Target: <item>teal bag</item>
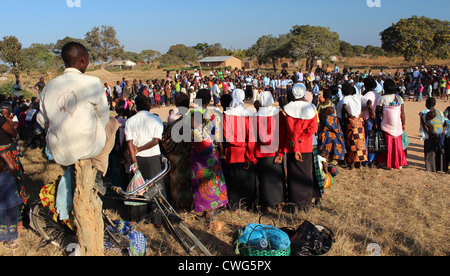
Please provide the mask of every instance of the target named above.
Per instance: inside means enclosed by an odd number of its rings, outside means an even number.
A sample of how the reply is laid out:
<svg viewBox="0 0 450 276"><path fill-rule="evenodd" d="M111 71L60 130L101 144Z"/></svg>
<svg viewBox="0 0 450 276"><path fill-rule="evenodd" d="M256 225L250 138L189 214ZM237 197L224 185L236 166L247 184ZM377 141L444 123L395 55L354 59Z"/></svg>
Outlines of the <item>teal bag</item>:
<svg viewBox="0 0 450 276"><path fill-rule="evenodd" d="M404 132L403 130L402 137L403 150L406 150L409 146L410 142L408 137L405 130Z"/></svg>

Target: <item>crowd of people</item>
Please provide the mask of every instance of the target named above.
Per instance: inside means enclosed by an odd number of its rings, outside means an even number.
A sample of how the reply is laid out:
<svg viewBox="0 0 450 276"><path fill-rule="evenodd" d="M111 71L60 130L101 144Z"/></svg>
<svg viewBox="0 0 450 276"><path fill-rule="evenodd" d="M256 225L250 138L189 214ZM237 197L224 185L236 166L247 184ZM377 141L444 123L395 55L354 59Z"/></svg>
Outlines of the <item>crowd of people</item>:
<svg viewBox="0 0 450 276"><path fill-rule="evenodd" d="M170 157L173 167L167 186L170 196L176 207L187 208L193 207L198 212L207 212L206 217L211 217L211 211L224 206L253 208L258 204L265 210L272 206L281 210L282 203L291 202L303 209L319 203L325 186L331 182L338 168L356 169L365 166L389 170L407 168L408 137L406 133L404 101L412 98L422 100L416 94L424 91L420 86L439 83L438 89L430 89L431 93L426 95L427 101L424 117L428 110L433 110L436 98L444 99L450 84L447 67L425 68L407 68L394 74L381 72L375 76L371 71L357 72L345 67L341 73L339 67L329 68L320 67L303 75L300 69L289 74L285 69L278 75L269 74L263 75L258 71L212 69L207 77L195 70L193 74L186 71L167 72L166 79L142 82L135 80L131 95L124 96L119 92L127 89L127 80L119 81L110 96L110 106L117 111L124 123L132 115L133 107L137 99L150 102L147 110L160 107L152 98L156 95L169 96L164 103L173 107L164 125L165 131L161 138L163 142L161 152ZM429 113L424 122L426 168L430 171L448 171L449 149L449 108L445 112ZM189 124L191 131L190 141L163 143L170 138L173 125ZM194 114L199 114L203 121L193 121ZM125 178L125 185L132 175ZM127 97L136 100L127 102Z"/></svg>
<svg viewBox="0 0 450 276"><path fill-rule="evenodd" d="M283 69L280 74L261 74L258 70L250 71L212 68L208 77L196 69L192 74L185 70L167 73L165 79L127 81L125 77L113 86L83 74L88 64L87 50L75 42L63 48L63 58L67 68L63 75L46 85L42 79L35 85L41 95L27 104L20 96L4 100L0 119L2 144L9 151L1 152L1 185L9 185L11 194L0 202L2 233L2 241L12 241L17 223L4 226L3 221L17 215L17 208L26 201L26 196L20 185L19 167L16 135L21 132L21 138L45 149L55 162L63 166L71 166L78 160L91 158L99 179L109 176L112 185L125 188L138 171L148 180L161 171L160 155L168 156L172 165L170 173L165 182L157 183L176 208L192 209L210 221L218 211L225 207L234 210L242 208L268 210L273 208L282 213L283 203L291 203L295 211L308 209L319 204L325 190L332 185L340 169L353 169L365 166L390 170L406 168L408 140L405 130L404 100L422 100L422 93L426 92L426 108L420 115L422 137L424 141L425 163L428 171L448 171L450 156L450 108L442 112L436 109L436 99L450 96L450 79L447 67L424 68L409 68L386 74L382 70L377 76L370 71L358 72L346 67L319 67L306 73L296 70L290 73ZM161 118L150 110L172 106L168 118ZM111 109L117 114L115 118L108 118ZM153 224L161 225L160 218L155 217ZM65 89L70 85L77 89Z"/></svg>

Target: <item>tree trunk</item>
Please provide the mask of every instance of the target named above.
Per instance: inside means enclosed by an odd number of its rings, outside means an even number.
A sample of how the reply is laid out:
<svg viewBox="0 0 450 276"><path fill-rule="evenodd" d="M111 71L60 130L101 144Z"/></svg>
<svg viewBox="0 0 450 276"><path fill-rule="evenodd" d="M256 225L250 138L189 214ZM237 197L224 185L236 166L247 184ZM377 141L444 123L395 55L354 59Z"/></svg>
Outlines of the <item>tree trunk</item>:
<svg viewBox="0 0 450 276"><path fill-rule="evenodd" d="M81 256L103 256L104 252L103 235L104 237L104 228L102 214L102 202L98 196L97 192L94 188L96 172L93 168L90 160L82 160L75 163L76 177L76 186L73 201L73 209L77 233L78 243L80 247L80 252Z"/></svg>
<svg viewBox="0 0 450 276"><path fill-rule="evenodd" d="M272 59L272 63L274 72L276 73L277 72L276 65L276 59Z"/></svg>

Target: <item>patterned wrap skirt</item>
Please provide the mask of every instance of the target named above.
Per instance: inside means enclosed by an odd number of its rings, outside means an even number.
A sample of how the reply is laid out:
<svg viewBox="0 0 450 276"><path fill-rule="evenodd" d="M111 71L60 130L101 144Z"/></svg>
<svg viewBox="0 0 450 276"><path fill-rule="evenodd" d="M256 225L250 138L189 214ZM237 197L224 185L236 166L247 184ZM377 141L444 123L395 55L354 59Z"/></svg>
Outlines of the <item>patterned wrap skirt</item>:
<svg viewBox="0 0 450 276"><path fill-rule="evenodd" d="M216 149L210 155L204 156L199 154L195 151L192 151L191 157L192 175L191 179L192 187L194 212L199 213L208 210L213 210L227 205L228 201L227 189L226 187L225 180L220 161Z"/></svg>
<svg viewBox="0 0 450 276"><path fill-rule="evenodd" d="M338 160L343 161L345 158L345 144L344 135L342 130L338 119L336 115L332 114L326 114L323 122L321 122L319 131L318 140L318 151L326 150L327 156L323 156L328 160Z"/></svg>
<svg viewBox="0 0 450 276"><path fill-rule="evenodd" d="M368 160L366 143L365 130L364 120L361 118L348 118L347 123L346 144L347 148L348 162L351 163L367 162Z"/></svg>

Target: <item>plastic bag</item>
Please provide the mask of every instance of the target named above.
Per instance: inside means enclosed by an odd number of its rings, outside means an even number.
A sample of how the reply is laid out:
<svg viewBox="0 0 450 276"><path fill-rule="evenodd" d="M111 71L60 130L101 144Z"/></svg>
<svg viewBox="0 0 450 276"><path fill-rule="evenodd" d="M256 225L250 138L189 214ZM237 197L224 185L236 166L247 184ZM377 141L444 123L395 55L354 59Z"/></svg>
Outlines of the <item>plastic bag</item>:
<svg viewBox="0 0 450 276"><path fill-rule="evenodd" d="M137 189L145 184L145 181L140 171L138 169L134 175L127 188L127 192L131 192ZM136 194L141 196L144 194L145 190L144 188L143 190Z"/></svg>
<svg viewBox="0 0 450 276"><path fill-rule="evenodd" d="M288 235L277 227L259 224L248 224L239 239L239 244L247 244L247 246L254 248L261 248L261 241L267 241L267 246L272 250L283 250L289 247L291 242Z"/></svg>
<svg viewBox="0 0 450 276"><path fill-rule="evenodd" d="M332 231L322 226L317 225L317 226L308 221L304 221L295 231L291 237L291 256L314 256L323 255L327 253L331 248L334 241L334 236Z"/></svg>

